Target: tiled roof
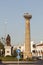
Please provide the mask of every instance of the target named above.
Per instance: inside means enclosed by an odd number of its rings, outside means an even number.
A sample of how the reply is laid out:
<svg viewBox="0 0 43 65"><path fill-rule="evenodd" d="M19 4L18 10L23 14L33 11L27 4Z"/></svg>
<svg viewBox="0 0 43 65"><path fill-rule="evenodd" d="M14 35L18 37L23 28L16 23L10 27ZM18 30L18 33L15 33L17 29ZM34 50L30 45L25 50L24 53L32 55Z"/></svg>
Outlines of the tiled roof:
<svg viewBox="0 0 43 65"><path fill-rule="evenodd" d="M43 42L42 44L38 44L37 46L43 46Z"/></svg>

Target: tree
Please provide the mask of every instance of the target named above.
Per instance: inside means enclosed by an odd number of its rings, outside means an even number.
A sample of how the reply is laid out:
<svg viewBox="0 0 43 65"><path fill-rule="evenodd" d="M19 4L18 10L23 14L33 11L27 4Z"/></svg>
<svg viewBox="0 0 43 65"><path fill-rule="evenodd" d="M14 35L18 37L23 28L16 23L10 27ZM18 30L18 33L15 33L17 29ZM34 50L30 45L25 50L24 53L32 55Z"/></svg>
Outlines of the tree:
<svg viewBox="0 0 43 65"><path fill-rule="evenodd" d="M16 57L18 56L16 55L18 55L16 51L18 49L14 49L14 51L13 56Z"/></svg>
<svg viewBox="0 0 43 65"><path fill-rule="evenodd" d="M4 46L2 42L0 40L0 55L3 55L4 53Z"/></svg>
<svg viewBox="0 0 43 65"><path fill-rule="evenodd" d="M5 46L6 41L4 37L1 37L1 44L2 42Z"/></svg>
<svg viewBox="0 0 43 65"><path fill-rule="evenodd" d="M20 58L23 58L23 52L20 52L19 56L20 54Z"/></svg>
<svg viewBox="0 0 43 65"><path fill-rule="evenodd" d="M2 42L0 40L0 49L4 49L4 46Z"/></svg>

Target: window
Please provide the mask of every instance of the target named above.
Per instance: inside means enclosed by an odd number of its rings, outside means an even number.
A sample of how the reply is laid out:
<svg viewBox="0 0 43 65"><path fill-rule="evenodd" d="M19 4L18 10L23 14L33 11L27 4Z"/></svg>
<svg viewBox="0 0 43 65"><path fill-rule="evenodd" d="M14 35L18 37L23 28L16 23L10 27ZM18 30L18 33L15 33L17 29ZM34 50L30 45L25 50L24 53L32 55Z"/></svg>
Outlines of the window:
<svg viewBox="0 0 43 65"><path fill-rule="evenodd" d="M6 52L9 53L9 51Z"/></svg>
<svg viewBox="0 0 43 65"><path fill-rule="evenodd" d="M37 45L33 44L33 48L36 48L36 46Z"/></svg>

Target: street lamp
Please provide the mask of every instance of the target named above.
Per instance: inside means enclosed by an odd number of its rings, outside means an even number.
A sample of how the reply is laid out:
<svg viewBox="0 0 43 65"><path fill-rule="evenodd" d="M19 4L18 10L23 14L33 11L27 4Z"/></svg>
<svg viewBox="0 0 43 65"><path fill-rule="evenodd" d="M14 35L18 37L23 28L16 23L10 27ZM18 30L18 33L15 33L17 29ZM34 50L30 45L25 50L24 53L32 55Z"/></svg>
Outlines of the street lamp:
<svg viewBox="0 0 43 65"><path fill-rule="evenodd" d="M5 44L6 42L6 38L7 26L7 22L8 24L7 19L5 19L4 24L4 34Z"/></svg>
<svg viewBox="0 0 43 65"><path fill-rule="evenodd" d="M7 28L7 24L8 22L6 20L5 25L5 38L6 36Z"/></svg>

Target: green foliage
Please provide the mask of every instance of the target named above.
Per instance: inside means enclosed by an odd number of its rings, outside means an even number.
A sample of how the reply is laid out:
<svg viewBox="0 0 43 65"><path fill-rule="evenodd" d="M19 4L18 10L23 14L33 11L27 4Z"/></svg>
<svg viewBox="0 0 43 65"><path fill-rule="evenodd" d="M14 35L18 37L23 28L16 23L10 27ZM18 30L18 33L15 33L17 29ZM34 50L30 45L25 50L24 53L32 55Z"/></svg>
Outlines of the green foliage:
<svg viewBox="0 0 43 65"><path fill-rule="evenodd" d="M4 49L4 46L2 42L0 40L0 49Z"/></svg>
<svg viewBox="0 0 43 65"><path fill-rule="evenodd" d="M0 41L0 56L3 56L5 51L3 43Z"/></svg>
<svg viewBox="0 0 43 65"><path fill-rule="evenodd" d="M21 53L19 54L21 59L23 58L23 52L19 52Z"/></svg>
<svg viewBox="0 0 43 65"><path fill-rule="evenodd" d="M28 59L24 59L27 61L36 61L32 58L26 58Z"/></svg>
<svg viewBox="0 0 43 65"><path fill-rule="evenodd" d="M8 56L4 57L2 56L1 55L0 60L5 61L18 61L18 60L16 57L12 56ZM35 61L31 58L25 59L21 58L20 60L19 58L19 61Z"/></svg>
<svg viewBox="0 0 43 65"><path fill-rule="evenodd" d="M18 55L16 51L18 49L15 49L13 55L14 57L18 57L16 56Z"/></svg>
<svg viewBox="0 0 43 65"><path fill-rule="evenodd" d="M3 57L1 55L0 59L3 61L17 61L17 58L11 56Z"/></svg>

